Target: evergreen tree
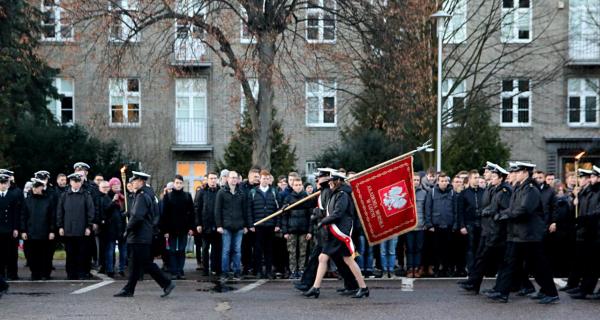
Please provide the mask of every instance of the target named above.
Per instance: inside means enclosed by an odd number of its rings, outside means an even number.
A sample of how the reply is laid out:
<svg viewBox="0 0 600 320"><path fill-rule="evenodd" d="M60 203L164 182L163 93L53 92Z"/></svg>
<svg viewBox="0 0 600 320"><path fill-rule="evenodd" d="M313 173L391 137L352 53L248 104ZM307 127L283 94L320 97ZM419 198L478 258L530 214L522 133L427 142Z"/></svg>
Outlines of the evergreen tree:
<svg viewBox="0 0 600 320"><path fill-rule="evenodd" d="M450 174L454 174L461 170L480 169L488 160L504 167L510 156L510 149L501 140L499 126L491 122L490 108L485 99L481 98L474 98L462 112L455 113L459 119L454 119L457 126L449 129L449 134L444 137L443 146L442 164L443 170Z"/></svg>
<svg viewBox="0 0 600 320"><path fill-rule="evenodd" d="M2 116L0 120L0 166L5 166L11 162L9 148L15 137L16 128L21 121L35 121L42 124L47 124L53 121L52 115L46 107L48 98L57 98L58 94L52 83L58 70L49 67L35 52L40 34L40 12L23 0L0 1L0 71L0 112Z"/></svg>
<svg viewBox="0 0 600 320"><path fill-rule="evenodd" d="M223 169L234 170L245 176L252 166L252 146L253 128L249 117L244 115L242 123L236 126L236 130L232 132L231 139L228 145L225 149L223 160L217 160L217 170L219 171ZM275 111L272 115L273 119L271 129L272 150L271 151L271 172L274 177L281 175L287 175L290 171L294 171L295 161L297 160L296 153L296 148L291 146L289 137L286 137L280 122L275 119Z"/></svg>

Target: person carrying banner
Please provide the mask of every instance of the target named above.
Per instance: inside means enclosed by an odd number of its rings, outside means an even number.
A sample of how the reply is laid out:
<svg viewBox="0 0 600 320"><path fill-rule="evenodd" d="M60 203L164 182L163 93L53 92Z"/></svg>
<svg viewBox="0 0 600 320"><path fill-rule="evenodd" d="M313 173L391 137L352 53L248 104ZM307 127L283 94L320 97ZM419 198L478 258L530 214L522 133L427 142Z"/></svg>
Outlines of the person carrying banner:
<svg viewBox="0 0 600 320"><path fill-rule="evenodd" d="M341 187L345 179L345 174L338 172L333 172L330 184L332 192L326 208L327 215L318 225L319 228L324 227L327 229L327 236L325 240L322 252L319 257L319 264L315 281L312 288L303 294L306 297L313 297L318 298L320 294L320 288L322 280L326 272L329 259L333 256L342 256L344 262L350 269L360 287L353 298L361 298L369 296L369 291L363 278L360 269L354 259L355 253L354 245L351 239L352 225L351 201L350 195L343 191Z"/></svg>

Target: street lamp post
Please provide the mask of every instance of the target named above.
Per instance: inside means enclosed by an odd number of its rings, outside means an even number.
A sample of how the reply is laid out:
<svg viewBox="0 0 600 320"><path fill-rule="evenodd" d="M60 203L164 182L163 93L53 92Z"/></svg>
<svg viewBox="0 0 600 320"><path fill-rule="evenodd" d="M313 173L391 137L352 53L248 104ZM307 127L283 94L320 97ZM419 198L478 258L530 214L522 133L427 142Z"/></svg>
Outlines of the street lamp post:
<svg viewBox="0 0 600 320"><path fill-rule="evenodd" d="M443 33L444 23L446 19L452 16L442 10L440 10L430 16L430 18L435 19L436 21L438 44L438 64L437 87L437 126L436 149L436 171L439 172L441 171L442 157L442 109L442 51Z"/></svg>

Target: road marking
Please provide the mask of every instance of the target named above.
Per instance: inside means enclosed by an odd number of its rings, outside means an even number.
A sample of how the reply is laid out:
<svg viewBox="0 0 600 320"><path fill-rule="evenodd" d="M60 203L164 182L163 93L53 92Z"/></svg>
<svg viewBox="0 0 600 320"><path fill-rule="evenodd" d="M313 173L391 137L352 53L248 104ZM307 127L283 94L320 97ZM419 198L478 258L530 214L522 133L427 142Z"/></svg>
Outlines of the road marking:
<svg viewBox="0 0 600 320"><path fill-rule="evenodd" d="M556 278L555 277L554 282L559 288L565 287L567 284L567 282L562 279L558 278Z"/></svg>
<svg viewBox="0 0 600 320"><path fill-rule="evenodd" d="M71 293L72 294L83 294L102 287L113 283L114 281L115 280L105 275L98 273L94 270L90 273L95 276L101 279L102 281L93 285L88 286L77 290Z"/></svg>
<svg viewBox="0 0 600 320"><path fill-rule="evenodd" d="M413 288L414 283L415 279L411 278L403 278L405 277L401 278L401 291L407 292L411 292L414 291Z"/></svg>
<svg viewBox="0 0 600 320"><path fill-rule="evenodd" d="M245 293L250 291L268 282L268 280L264 279L262 279L255 282L245 286L233 292L236 293Z"/></svg>

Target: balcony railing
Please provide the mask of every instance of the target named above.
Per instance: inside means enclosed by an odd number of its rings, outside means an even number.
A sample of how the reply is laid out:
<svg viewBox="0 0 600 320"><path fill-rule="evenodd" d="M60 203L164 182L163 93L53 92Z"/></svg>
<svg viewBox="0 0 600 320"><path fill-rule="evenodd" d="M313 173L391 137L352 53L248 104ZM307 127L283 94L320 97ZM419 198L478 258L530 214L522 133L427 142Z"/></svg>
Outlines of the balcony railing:
<svg viewBox="0 0 600 320"><path fill-rule="evenodd" d="M177 118L176 121L176 145L205 145L208 143L207 134L208 130L206 118Z"/></svg>
<svg viewBox="0 0 600 320"><path fill-rule="evenodd" d="M208 52L205 44L199 39L189 37L185 38L179 38L175 39L173 51L172 65L189 66L194 66L207 67L211 65Z"/></svg>

